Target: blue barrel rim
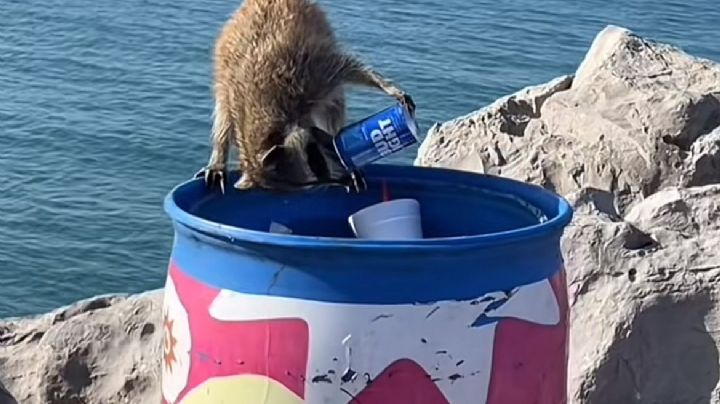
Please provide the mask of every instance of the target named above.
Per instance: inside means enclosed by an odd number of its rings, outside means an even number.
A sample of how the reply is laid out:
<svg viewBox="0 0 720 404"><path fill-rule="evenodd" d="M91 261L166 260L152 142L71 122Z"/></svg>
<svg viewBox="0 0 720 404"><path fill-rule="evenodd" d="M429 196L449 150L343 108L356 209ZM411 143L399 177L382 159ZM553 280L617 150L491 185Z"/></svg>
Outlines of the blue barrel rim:
<svg viewBox="0 0 720 404"><path fill-rule="evenodd" d="M428 238L417 240L392 240L384 241L353 238L304 236L302 235L273 233L217 223L192 214L180 208L174 201L174 195L178 190L195 182L203 181L202 177L191 179L174 186L164 199L164 210L175 225L179 224L188 229L226 240L230 243L238 241L269 246L310 249L331 249L348 248L370 250L416 249L423 250L438 248L444 249L453 248L481 247L511 244L532 239L539 239L560 233L572 221L573 209L565 198L537 185L503 177L445 168L387 164L370 164L362 169L368 178L376 174L386 177L391 173L396 177L402 177L403 172L412 171L413 177L442 182L448 176L463 177L474 183L494 183L498 193L502 193L516 200L520 190L536 192L543 197L554 199L557 203L557 214L540 223L520 228L500 232L467 236Z"/></svg>

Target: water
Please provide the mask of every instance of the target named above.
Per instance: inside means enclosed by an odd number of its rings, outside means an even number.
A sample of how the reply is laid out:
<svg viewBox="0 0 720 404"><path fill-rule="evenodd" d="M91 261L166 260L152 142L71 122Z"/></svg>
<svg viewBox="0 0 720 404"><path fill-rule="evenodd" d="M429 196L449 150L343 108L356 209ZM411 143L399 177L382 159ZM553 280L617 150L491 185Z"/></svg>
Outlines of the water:
<svg viewBox="0 0 720 404"><path fill-rule="evenodd" d="M239 3L225 0L0 0L0 172L3 176L0 191L0 317L40 312L92 295L115 292L137 292L162 286L173 231L160 205L170 187L190 176L206 162L211 108L210 55L216 31ZM412 2L393 0L324 0L326 6L341 39L383 73L407 89L417 102L421 128L471 111L517 89L574 71L595 34L609 23L628 27L641 34L678 45L693 54L720 60L720 14L715 0L684 1L614 0L560 1L423 0ZM355 92L350 99L351 119L367 116L392 101L373 92ZM412 154L403 154L399 161L411 162Z"/></svg>

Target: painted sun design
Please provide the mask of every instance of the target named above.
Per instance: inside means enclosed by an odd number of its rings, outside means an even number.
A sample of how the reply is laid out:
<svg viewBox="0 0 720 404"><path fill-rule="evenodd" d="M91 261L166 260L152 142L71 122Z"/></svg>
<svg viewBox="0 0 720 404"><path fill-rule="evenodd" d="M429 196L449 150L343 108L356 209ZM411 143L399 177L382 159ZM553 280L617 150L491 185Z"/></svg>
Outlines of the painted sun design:
<svg viewBox="0 0 720 404"><path fill-rule="evenodd" d="M164 315L164 364L168 371L172 372L172 366L174 362L177 362L175 351L177 340L173 334L173 328L174 320L169 318L167 312Z"/></svg>

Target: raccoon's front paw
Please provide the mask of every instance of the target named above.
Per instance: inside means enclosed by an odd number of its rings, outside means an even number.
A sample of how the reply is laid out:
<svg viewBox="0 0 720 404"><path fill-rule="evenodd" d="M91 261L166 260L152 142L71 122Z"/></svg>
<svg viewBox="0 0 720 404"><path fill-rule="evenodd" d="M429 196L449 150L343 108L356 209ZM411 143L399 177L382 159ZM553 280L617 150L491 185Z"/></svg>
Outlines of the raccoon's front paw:
<svg viewBox="0 0 720 404"><path fill-rule="evenodd" d="M367 184L363 174L356 170L353 170L349 175L348 180L345 186L348 193L352 192L359 193L367 190Z"/></svg>
<svg viewBox="0 0 720 404"><path fill-rule="evenodd" d="M195 174L195 178L204 178L206 186L212 189L219 186L220 190L224 195L225 189L225 179L226 181L225 167L222 165L212 165L202 169Z"/></svg>
<svg viewBox="0 0 720 404"><path fill-rule="evenodd" d="M410 114L414 116L415 112L416 106L414 101L410 95L404 92L400 92L396 97L399 102L407 108L410 113Z"/></svg>

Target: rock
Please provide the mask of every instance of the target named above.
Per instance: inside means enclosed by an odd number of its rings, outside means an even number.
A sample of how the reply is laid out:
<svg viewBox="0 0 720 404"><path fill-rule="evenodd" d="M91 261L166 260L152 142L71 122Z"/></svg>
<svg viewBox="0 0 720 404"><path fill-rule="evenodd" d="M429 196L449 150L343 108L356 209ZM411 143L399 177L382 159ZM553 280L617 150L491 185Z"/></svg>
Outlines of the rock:
<svg viewBox="0 0 720 404"><path fill-rule="evenodd" d="M720 182L720 128L717 128L711 133L698 139L692 146L688 158L686 159L683 183L692 186L715 183Z"/></svg>
<svg viewBox="0 0 720 404"><path fill-rule="evenodd" d="M610 191L614 196L614 203L619 213L656 191L668 186L704 185L720 181L720 173L716 168L719 159L717 141L708 140L708 134L720 124L720 65L692 57L674 48L644 40L621 28L608 27L598 35L574 77L561 77L545 85L523 90L474 113L432 128L420 149L416 164L434 166L449 166L534 182L565 195L587 186ZM469 165L459 163L473 159L477 162Z"/></svg>
<svg viewBox="0 0 720 404"><path fill-rule="evenodd" d="M482 172L536 183L565 196L575 206L575 216L562 241L568 276L571 309L569 393L571 403L720 403L720 360L719 356L720 294L716 286L720 276L720 83L720 65L689 56L676 48L642 39L624 29L611 26L599 33L574 76L558 78L544 85L527 88L468 115L431 128L419 151L415 164Z"/></svg>
<svg viewBox="0 0 720 404"><path fill-rule="evenodd" d="M530 121L539 117L543 103L552 95L558 92L568 90L572 83L572 76L563 76L543 85L528 87L498 100L492 104L478 111L431 128L419 148L416 164L427 166L462 166L468 171L485 172L485 167L504 167L509 170L508 163L522 158L528 147L527 139L524 135L527 126Z"/></svg>
<svg viewBox="0 0 720 404"><path fill-rule="evenodd" d="M603 214L581 199L576 217L563 238L563 251L567 262L571 309L570 402L587 403L669 403L718 402L718 381L720 377L720 362L716 329L720 322L720 311L717 305L720 295L716 287L720 274L720 184L702 187L672 188L658 192L635 206L623 220Z"/></svg>
<svg viewBox="0 0 720 404"><path fill-rule="evenodd" d="M161 320L162 292L155 292L129 297L112 296L94 298L37 318L17 319L0 323L0 380L20 404L55 404L160 403L159 381L162 338ZM9 393L3 398L4 389L0 387L0 404L13 403Z"/></svg>

